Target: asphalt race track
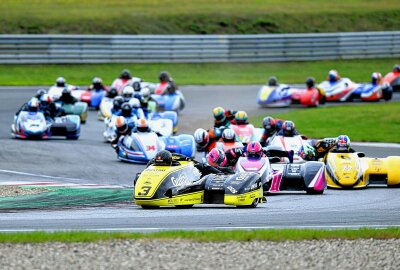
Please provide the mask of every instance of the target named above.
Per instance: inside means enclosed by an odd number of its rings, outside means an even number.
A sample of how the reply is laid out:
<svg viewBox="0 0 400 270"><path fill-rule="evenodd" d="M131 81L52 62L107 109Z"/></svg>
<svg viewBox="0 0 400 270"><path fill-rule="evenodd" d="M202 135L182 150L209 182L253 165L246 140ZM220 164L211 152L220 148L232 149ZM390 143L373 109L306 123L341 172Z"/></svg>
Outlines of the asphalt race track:
<svg viewBox="0 0 400 270"><path fill-rule="evenodd" d="M130 203L98 207L74 208L50 210L22 210L0 213L0 231L37 230L66 230L70 229L105 230L126 230L143 231L169 229L262 228L303 227L325 228L369 226L373 227L400 226L400 189L370 188L365 190L345 191L327 190L324 195L314 196L304 195L299 193L270 196L267 204L263 204L255 209L238 209L227 206L198 206L191 209L170 209L144 210ZM62 139L53 139L46 141L26 141L11 139L10 128L15 111L35 93L37 88L27 87L1 87L0 95L0 182L21 181L37 182L50 181L81 184L108 184L132 187L134 175L143 169L143 165L136 165L120 162L110 145L104 142L102 135L104 124L97 120L95 111L90 111L87 123L82 126L80 139L76 141L69 141ZM186 86L181 88L186 98L187 106L179 117L179 133L192 133L198 127L209 128L212 124L211 111L214 106L245 110L249 114L268 114L269 110L257 107L255 99L259 86ZM356 149L364 152L369 156L382 157L390 155L400 155L400 148L388 146L375 146L355 145ZM394 99L399 100L400 96L396 94ZM273 112L289 109L274 109Z"/></svg>

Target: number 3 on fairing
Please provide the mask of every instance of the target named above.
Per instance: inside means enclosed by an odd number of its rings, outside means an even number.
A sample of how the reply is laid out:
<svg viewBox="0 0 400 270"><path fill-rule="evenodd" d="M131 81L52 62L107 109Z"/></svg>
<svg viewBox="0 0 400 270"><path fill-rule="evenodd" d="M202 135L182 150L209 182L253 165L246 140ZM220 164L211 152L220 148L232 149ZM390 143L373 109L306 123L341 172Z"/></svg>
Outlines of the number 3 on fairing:
<svg viewBox="0 0 400 270"><path fill-rule="evenodd" d="M151 186L143 186L142 188L142 192L140 192L141 194L139 195L147 195L149 192L151 188Z"/></svg>

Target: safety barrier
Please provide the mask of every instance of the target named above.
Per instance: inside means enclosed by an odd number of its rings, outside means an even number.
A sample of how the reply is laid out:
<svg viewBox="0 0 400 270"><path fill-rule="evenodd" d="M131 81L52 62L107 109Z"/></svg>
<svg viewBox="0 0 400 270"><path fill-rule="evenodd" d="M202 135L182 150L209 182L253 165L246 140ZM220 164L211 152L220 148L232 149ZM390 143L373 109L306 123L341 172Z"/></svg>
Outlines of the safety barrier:
<svg viewBox="0 0 400 270"><path fill-rule="evenodd" d="M400 31L392 31L390 32L364 32L342 33L302 34L273 34L251 35L0 35L0 63L19 64L48 63L90 63L135 62L139 63L152 62L174 62L178 63L189 62L247 62L292 61L368 58L400 57Z"/></svg>

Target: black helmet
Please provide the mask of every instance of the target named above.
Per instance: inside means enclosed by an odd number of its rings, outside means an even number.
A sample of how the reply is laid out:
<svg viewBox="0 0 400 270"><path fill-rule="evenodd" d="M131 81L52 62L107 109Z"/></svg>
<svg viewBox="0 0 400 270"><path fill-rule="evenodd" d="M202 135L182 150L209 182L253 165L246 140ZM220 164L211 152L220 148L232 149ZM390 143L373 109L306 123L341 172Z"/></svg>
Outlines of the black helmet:
<svg viewBox="0 0 400 270"><path fill-rule="evenodd" d="M35 97L39 99L45 94L47 94L47 91L44 89L38 89Z"/></svg>
<svg viewBox="0 0 400 270"><path fill-rule="evenodd" d="M128 80L132 78L129 70L128 69L124 69L121 73L120 78L123 79L124 79Z"/></svg>
<svg viewBox="0 0 400 270"><path fill-rule="evenodd" d="M62 95L65 96L67 95L71 95L71 90L67 88L64 88L62 92Z"/></svg>
<svg viewBox="0 0 400 270"><path fill-rule="evenodd" d="M172 164L172 156L171 152L170 152L166 150L161 150L163 151L158 152L155 157L154 160L154 165L159 166L171 166Z"/></svg>
<svg viewBox="0 0 400 270"><path fill-rule="evenodd" d="M270 116L268 116L264 118L262 122L262 125L266 132L267 130L268 134L272 134L276 129L275 120Z"/></svg>
<svg viewBox="0 0 400 270"><path fill-rule="evenodd" d="M400 65L397 64L393 66L393 70L391 71L396 72L400 72Z"/></svg>
<svg viewBox="0 0 400 270"><path fill-rule="evenodd" d="M114 98L113 103L113 107L115 111L116 109L116 111L121 109L121 106L124 100L123 99L121 96L118 96Z"/></svg>
<svg viewBox="0 0 400 270"><path fill-rule="evenodd" d="M94 90L95 89L101 89L102 87L102 80L101 78L95 77L96 78L93 78L92 82Z"/></svg>
<svg viewBox="0 0 400 270"><path fill-rule="evenodd" d="M115 98L118 94L118 90L114 87L113 87L109 90L108 95L108 97L111 98Z"/></svg>
<svg viewBox="0 0 400 270"><path fill-rule="evenodd" d="M66 81L64 77L59 77L56 79L56 83L57 87L64 87L66 83Z"/></svg>
<svg viewBox="0 0 400 270"><path fill-rule="evenodd" d="M121 115L125 117L130 117L132 113L132 109L131 105L127 102L126 102L121 105Z"/></svg>
<svg viewBox="0 0 400 270"><path fill-rule="evenodd" d="M140 92L141 90L141 86L140 82L136 81L132 84L132 88L133 88L135 92Z"/></svg>
<svg viewBox="0 0 400 270"><path fill-rule="evenodd" d="M305 83L306 83L307 87L310 88L314 87L315 85L315 79L312 77L308 77Z"/></svg>
<svg viewBox="0 0 400 270"><path fill-rule="evenodd" d="M167 88L166 89L168 93L173 93L177 90L177 86L174 81L170 81L168 84Z"/></svg>
<svg viewBox="0 0 400 270"><path fill-rule="evenodd" d="M271 76L268 80L268 86L277 86L278 84L277 78L275 76Z"/></svg>
<svg viewBox="0 0 400 270"><path fill-rule="evenodd" d="M161 82L168 82L170 80L170 76L168 72L166 71L162 71L159 76L160 83Z"/></svg>

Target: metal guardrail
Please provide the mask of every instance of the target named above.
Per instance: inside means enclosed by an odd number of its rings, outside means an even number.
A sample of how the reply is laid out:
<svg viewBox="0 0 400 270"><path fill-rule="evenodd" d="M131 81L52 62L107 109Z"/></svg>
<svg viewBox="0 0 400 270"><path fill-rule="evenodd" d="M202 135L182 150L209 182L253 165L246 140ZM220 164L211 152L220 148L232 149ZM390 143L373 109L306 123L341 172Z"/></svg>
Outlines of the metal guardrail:
<svg viewBox="0 0 400 270"><path fill-rule="evenodd" d="M136 62L140 63L151 62L253 62L280 61L293 61L339 59L400 57L400 31L386 32L325 33L321 34L276 34L254 35L0 35L0 63L16 64L51 63L87 63Z"/></svg>

